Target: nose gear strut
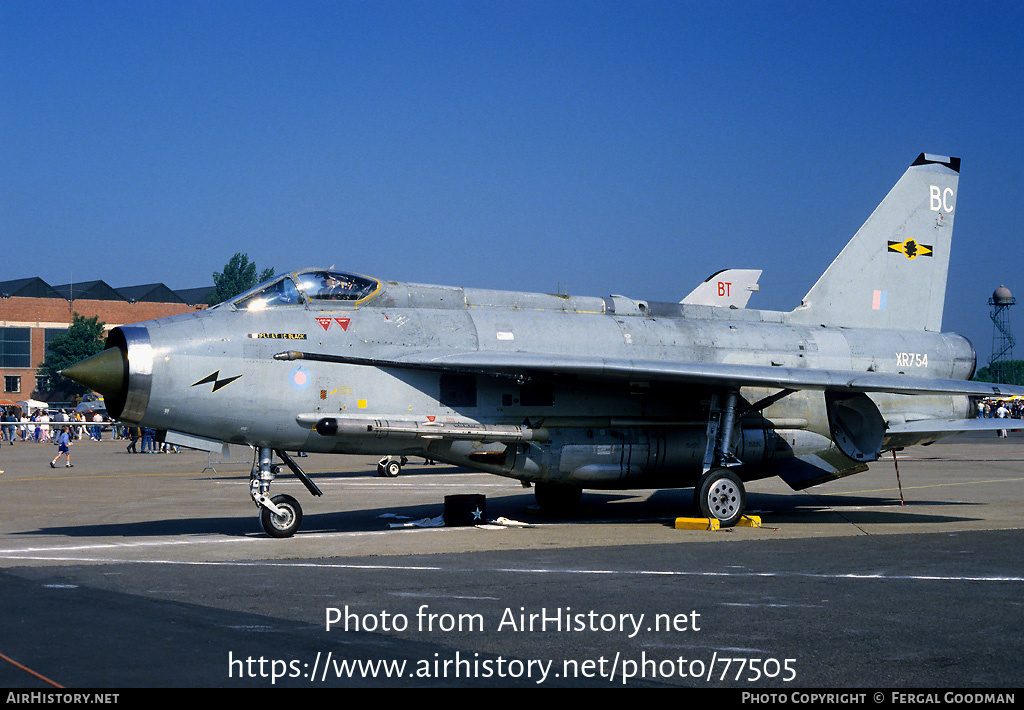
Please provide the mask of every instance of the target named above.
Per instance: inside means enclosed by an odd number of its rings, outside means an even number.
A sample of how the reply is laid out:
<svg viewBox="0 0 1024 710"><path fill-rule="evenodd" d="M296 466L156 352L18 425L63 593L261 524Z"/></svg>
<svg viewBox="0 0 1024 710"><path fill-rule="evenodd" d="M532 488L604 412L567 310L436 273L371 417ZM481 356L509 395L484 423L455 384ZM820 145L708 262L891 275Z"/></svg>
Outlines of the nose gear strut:
<svg viewBox="0 0 1024 710"><path fill-rule="evenodd" d="M273 451L268 447L258 447L256 459L250 475L250 494L259 511L260 522L266 533L272 537L281 538L291 537L302 524L302 510L297 500L286 494L279 494L270 499L269 494L270 484L280 472L281 467L272 463L272 454L276 453L290 470L299 478L312 495L321 496L322 492L309 478L287 453L282 450Z"/></svg>

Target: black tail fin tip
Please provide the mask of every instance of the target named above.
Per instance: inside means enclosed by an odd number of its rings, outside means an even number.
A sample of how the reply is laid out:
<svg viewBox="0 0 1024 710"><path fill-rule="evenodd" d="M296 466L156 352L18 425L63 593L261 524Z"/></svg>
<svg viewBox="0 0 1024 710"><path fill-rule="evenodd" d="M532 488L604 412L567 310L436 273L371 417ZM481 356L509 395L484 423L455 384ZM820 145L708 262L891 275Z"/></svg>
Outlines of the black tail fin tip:
<svg viewBox="0 0 1024 710"><path fill-rule="evenodd" d="M961 159L957 157L951 157L925 153L921 153L911 166L915 166L929 164L940 164L944 165L958 174L960 171L960 167Z"/></svg>

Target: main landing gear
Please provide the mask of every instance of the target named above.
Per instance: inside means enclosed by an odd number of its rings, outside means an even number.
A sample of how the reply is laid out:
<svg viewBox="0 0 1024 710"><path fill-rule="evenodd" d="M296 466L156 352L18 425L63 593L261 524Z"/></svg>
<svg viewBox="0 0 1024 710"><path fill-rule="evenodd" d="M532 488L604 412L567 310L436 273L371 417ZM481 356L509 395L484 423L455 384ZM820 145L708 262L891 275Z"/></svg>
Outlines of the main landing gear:
<svg viewBox="0 0 1024 710"><path fill-rule="evenodd" d="M745 492L742 478L730 467L742 462L733 454L732 443L734 427L742 415L736 410L740 395L737 390L729 390L725 395L724 406L718 393L712 394L707 429L707 443L701 475L694 489L694 503L703 517L716 518L722 527L731 527L738 523L745 509Z"/></svg>
<svg viewBox="0 0 1024 710"><path fill-rule="evenodd" d="M268 447L258 447L257 452L257 459L251 472L250 483L250 494L259 511L260 522L265 532L272 537L279 538L292 537L301 525L303 516L301 507L296 499L286 494L279 494L269 498L269 488L271 483L281 471L281 466L272 463L272 454L276 453L284 463L302 482L312 495L320 497L322 492L284 450L273 451Z"/></svg>

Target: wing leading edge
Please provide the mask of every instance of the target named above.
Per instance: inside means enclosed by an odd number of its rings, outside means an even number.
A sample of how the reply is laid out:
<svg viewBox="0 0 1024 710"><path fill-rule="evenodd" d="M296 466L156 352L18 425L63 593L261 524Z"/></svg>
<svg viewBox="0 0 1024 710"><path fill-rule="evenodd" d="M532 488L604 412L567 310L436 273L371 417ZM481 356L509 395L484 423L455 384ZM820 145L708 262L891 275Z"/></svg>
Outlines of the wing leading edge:
<svg viewBox="0 0 1024 710"><path fill-rule="evenodd" d="M1024 394L1024 387L962 380L855 371L758 366L715 363L681 363L646 360L550 356L522 353L441 352L421 351L395 359L367 358L286 350L273 356L279 360L309 360L371 367L473 374L527 381L538 375L573 376L599 380L642 380L656 382L670 382L717 387L757 387L799 390L833 390L850 392L904 394L940 394L988 397L1005 397Z"/></svg>

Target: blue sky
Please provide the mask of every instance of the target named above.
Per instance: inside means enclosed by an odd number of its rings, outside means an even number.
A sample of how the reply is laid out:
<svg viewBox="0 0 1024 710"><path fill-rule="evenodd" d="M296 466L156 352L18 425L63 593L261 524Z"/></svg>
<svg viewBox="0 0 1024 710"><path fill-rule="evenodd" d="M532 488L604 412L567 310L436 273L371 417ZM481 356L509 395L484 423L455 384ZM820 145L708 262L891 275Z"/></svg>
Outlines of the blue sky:
<svg viewBox="0 0 1024 710"><path fill-rule="evenodd" d="M921 151L963 158L945 325L972 338L983 364L990 354L992 329L986 299L1002 283L1024 296L1022 217L1024 4L995 2L831 3L771 2L386 2L73 2L0 0L0 228L3 239L0 280L38 275L52 284L101 279L116 287L160 281L176 289L205 285L238 250L276 272L323 264L391 280L602 296L613 293L676 302L713 271L727 267L765 270L750 307L790 310Z"/></svg>

